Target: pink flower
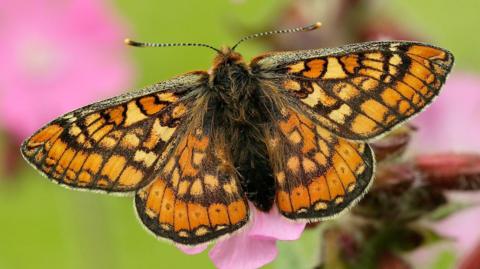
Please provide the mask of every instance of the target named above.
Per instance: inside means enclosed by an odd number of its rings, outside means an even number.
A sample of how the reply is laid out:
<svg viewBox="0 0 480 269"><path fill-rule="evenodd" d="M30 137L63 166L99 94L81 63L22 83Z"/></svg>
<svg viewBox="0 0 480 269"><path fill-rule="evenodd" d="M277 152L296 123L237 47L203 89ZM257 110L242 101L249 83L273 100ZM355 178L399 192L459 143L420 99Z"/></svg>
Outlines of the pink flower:
<svg viewBox="0 0 480 269"><path fill-rule="evenodd" d="M430 153L445 152L480 153L480 140L478 136L480 132L480 77L472 74L462 73L453 73L448 79L443 91L438 98L430 107L415 120L415 125L419 127L411 144L411 149L416 153ZM440 222L432 223L433 229L439 234L453 240L450 244L442 244L421 249L409 257L415 265L422 268L433 263L432 258L439 255L443 255L447 252L453 252L458 257L463 257L473 250L480 242L480 231L477 224L480 220L480 207L476 206L455 214ZM449 201L457 201L470 204L478 204L478 193L449 193ZM457 261L458 265L465 258L461 258Z"/></svg>
<svg viewBox="0 0 480 269"><path fill-rule="evenodd" d="M3 62L0 66L0 126L5 129L19 141L50 120L66 112L108 96L112 96L129 85L131 74L123 48L124 29L110 11L97 0L72 0L64 1L42 0L3 1L0 13L0 35L3 39L0 43L0 58Z"/></svg>
<svg viewBox="0 0 480 269"><path fill-rule="evenodd" d="M298 240L305 227L305 223L296 223L283 217L275 207L268 213L261 212L257 210L251 205L250 207L252 216L251 223L246 228L226 239L220 241L210 250L209 255L216 267L222 269L226 268L231 269L247 269L258 268L269 263L274 260L277 255L276 240ZM208 247L205 245L203 246L191 248L182 246L177 246L183 251L188 254L198 254Z"/></svg>
<svg viewBox="0 0 480 269"><path fill-rule="evenodd" d="M480 243L480 230L477 228L480 221L480 207L476 206L471 208L465 209L439 222L432 223L432 227L434 231L443 237L447 238L447 241L439 244L428 245L413 252L407 257L415 268L432 268L438 258L442 255L453 254L455 257L456 269ZM473 193L470 195L456 193L455 197L448 199L451 201L466 200L470 203L473 201L467 196L478 196L478 193Z"/></svg>
<svg viewBox="0 0 480 269"><path fill-rule="evenodd" d="M480 131L480 77L472 74L456 72L450 75L440 95L427 110L422 113L415 119L414 124L419 127L411 144L411 148L418 152L426 153L455 151L458 152L475 152L480 153L480 141L479 137Z"/></svg>

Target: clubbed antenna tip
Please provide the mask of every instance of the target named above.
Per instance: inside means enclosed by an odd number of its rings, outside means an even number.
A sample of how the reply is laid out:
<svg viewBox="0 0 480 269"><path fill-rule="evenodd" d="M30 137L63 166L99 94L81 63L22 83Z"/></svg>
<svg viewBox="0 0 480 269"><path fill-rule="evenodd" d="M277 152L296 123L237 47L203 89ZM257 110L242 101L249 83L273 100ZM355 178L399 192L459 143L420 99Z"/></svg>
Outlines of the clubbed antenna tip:
<svg viewBox="0 0 480 269"><path fill-rule="evenodd" d="M125 40L124 38L124 43L127 45L137 47L143 47L143 44L139 42L134 41L128 38L126 38Z"/></svg>

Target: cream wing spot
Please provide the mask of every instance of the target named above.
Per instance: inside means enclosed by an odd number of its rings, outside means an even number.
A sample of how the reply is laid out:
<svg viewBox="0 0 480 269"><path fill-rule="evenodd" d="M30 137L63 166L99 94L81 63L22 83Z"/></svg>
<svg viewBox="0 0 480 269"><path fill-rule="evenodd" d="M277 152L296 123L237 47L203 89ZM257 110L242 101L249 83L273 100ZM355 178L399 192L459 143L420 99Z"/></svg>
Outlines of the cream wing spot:
<svg viewBox="0 0 480 269"><path fill-rule="evenodd" d="M294 173L298 173L300 168L300 162L298 157L297 156L293 156L289 158L287 162L287 167Z"/></svg>
<svg viewBox="0 0 480 269"><path fill-rule="evenodd" d="M393 65L397 66L401 64L402 62L402 61L401 57L397 54L394 54L390 57L389 62L392 66Z"/></svg>
<svg viewBox="0 0 480 269"><path fill-rule="evenodd" d="M138 147L140 140L137 135L129 133L125 135L121 142L121 145L122 147L132 149Z"/></svg>
<svg viewBox="0 0 480 269"><path fill-rule="evenodd" d="M128 127L129 126L140 121L147 119L147 116L143 114L143 113L140 109L136 104L135 101L132 101L128 103L127 108L125 121L124 125Z"/></svg>
<svg viewBox="0 0 480 269"><path fill-rule="evenodd" d="M134 161L141 163L143 163L147 168L152 166L156 159L157 159L158 155L152 152L146 152L141 150L137 150L139 151L136 151L134 157Z"/></svg>
<svg viewBox="0 0 480 269"><path fill-rule="evenodd" d="M178 100L178 97L174 94L171 92L167 92L165 93L161 93L157 94L159 100L166 101L172 103Z"/></svg>
<svg viewBox="0 0 480 269"><path fill-rule="evenodd" d="M205 154L203 153L195 152L193 155L193 163L198 166L199 165L200 165L205 156Z"/></svg>
<svg viewBox="0 0 480 269"><path fill-rule="evenodd" d="M91 114L86 117L85 118L84 123L85 121L85 125L87 125L87 126L91 124L95 121L101 117L99 113L94 113L92 114Z"/></svg>
<svg viewBox="0 0 480 269"><path fill-rule="evenodd" d="M175 158L173 157L171 157L168 161L163 170L164 173L168 175L169 174L170 174L176 163Z"/></svg>
<svg viewBox="0 0 480 269"><path fill-rule="evenodd" d="M360 92L357 88L350 84L344 83L340 83L342 84L338 84L333 87L333 91L336 93L339 98L345 101L347 101L353 98L354 98L360 94Z"/></svg>
<svg viewBox="0 0 480 269"><path fill-rule="evenodd" d="M311 107L312 107L316 106L319 102L320 98L322 97L322 93L320 87L315 83L312 84L313 92L302 101Z"/></svg>
<svg viewBox="0 0 480 269"><path fill-rule="evenodd" d="M162 126L159 119L156 119L153 124L149 135L145 141L143 142L143 146L147 148L148 149L153 150L160 140L164 141L162 142L167 142L171 137L176 129L177 128L173 128L166 126Z"/></svg>
<svg viewBox="0 0 480 269"><path fill-rule="evenodd" d="M289 135L289 139L292 143L297 144L301 142L302 140L302 138L299 132L295 130L296 131L294 131Z"/></svg>
<svg viewBox="0 0 480 269"><path fill-rule="evenodd" d="M349 105L345 104L343 104L337 109L332 111L328 114L329 118L336 122L340 124L344 124L345 122L346 117L351 115L352 113L352 111Z"/></svg>
<svg viewBox="0 0 480 269"><path fill-rule="evenodd" d="M285 173L282 171L278 172L276 175L277 183L281 186L283 186L285 183Z"/></svg>
<svg viewBox="0 0 480 269"><path fill-rule="evenodd" d="M214 190L219 187L219 182L217 177L212 175L210 175L208 174L204 176L204 182L207 188L211 190Z"/></svg>
<svg viewBox="0 0 480 269"><path fill-rule="evenodd" d="M76 136L80 134L81 133L81 129L76 125L78 124L73 123L69 130L69 134L73 136Z"/></svg>
<svg viewBox="0 0 480 269"><path fill-rule="evenodd" d="M324 79L340 79L345 78L348 76L347 75L343 69L337 58L333 57L329 57L328 60L327 65L327 69L323 76Z"/></svg>
<svg viewBox="0 0 480 269"><path fill-rule="evenodd" d="M305 68L305 62L303 61L301 61L297 63L289 66L288 65L289 71L287 72L292 73L297 73L303 71Z"/></svg>
<svg viewBox="0 0 480 269"><path fill-rule="evenodd" d="M320 153L316 153L314 156L314 159L319 165L324 166L327 164L327 160L324 154Z"/></svg>
<svg viewBox="0 0 480 269"><path fill-rule="evenodd" d="M291 80L287 80L284 84L285 89L291 90L293 91L297 91L301 90L301 85L297 81Z"/></svg>
<svg viewBox="0 0 480 269"><path fill-rule="evenodd" d="M198 178L192 183L191 187L190 192L191 195L198 196L203 195L203 189L201 180Z"/></svg>
<svg viewBox="0 0 480 269"><path fill-rule="evenodd" d="M183 196L187 193L188 189L189 185L190 187L190 182L186 180L183 180L179 183L177 193L179 196Z"/></svg>
<svg viewBox="0 0 480 269"><path fill-rule="evenodd" d="M175 118L179 118L185 114L187 110L186 106L183 104L177 104L174 108L172 112L172 116Z"/></svg>
<svg viewBox="0 0 480 269"><path fill-rule="evenodd" d="M375 53L366 53L365 56L367 58L379 61L382 61L383 60L383 56L382 54L378 52L373 52Z"/></svg>
<svg viewBox="0 0 480 269"><path fill-rule="evenodd" d="M312 82L311 84L314 91L318 93L318 96L319 98L315 104L318 104L320 101L322 105L329 107L336 104L337 102L338 101L334 98L328 95L326 91L317 84L319 83Z"/></svg>
<svg viewBox="0 0 480 269"><path fill-rule="evenodd" d="M315 162L305 157L304 157L302 161L303 168L306 173L310 173L315 172L317 168Z"/></svg>
<svg viewBox="0 0 480 269"><path fill-rule="evenodd" d="M176 188L178 185L180 177L180 173L178 168L175 168L172 174L171 181L172 186L176 189Z"/></svg>
<svg viewBox="0 0 480 269"><path fill-rule="evenodd" d="M232 179L231 178L230 182L224 184L223 187L224 191L229 194L237 194L238 192L237 186L234 180Z"/></svg>

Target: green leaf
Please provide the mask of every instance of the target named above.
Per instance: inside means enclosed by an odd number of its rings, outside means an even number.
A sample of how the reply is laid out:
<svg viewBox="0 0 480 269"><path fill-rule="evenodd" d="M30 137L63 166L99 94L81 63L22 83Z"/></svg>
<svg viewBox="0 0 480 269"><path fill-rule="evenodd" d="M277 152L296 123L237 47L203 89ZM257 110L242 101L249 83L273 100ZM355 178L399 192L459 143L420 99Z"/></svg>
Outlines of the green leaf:
<svg viewBox="0 0 480 269"><path fill-rule="evenodd" d="M320 225L313 229L309 229L304 232L299 240L293 241L281 241L277 242L279 253L277 258L273 264L272 267L276 269L289 269L293 268L304 269L311 269L318 265L321 248L321 225Z"/></svg>
<svg viewBox="0 0 480 269"><path fill-rule="evenodd" d="M456 257L455 253L454 253L450 251L444 251L440 253L439 254L436 260L432 263L431 269L448 269L455 268L455 265L457 257Z"/></svg>
<svg viewBox="0 0 480 269"><path fill-rule="evenodd" d="M474 206L473 204L469 204L457 202L450 202L437 208L427 216L428 219L434 221L439 221L444 219L460 211L470 207Z"/></svg>

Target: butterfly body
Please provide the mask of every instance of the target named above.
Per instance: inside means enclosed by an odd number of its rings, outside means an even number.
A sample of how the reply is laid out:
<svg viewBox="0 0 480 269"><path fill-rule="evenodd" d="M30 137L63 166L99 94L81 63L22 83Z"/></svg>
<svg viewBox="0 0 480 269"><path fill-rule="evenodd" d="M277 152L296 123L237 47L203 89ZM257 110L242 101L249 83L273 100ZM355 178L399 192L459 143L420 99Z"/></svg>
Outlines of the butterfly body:
<svg viewBox="0 0 480 269"><path fill-rule="evenodd" d="M267 211L273 206L275 194L275 183L265 143L265 130L273 127L271 123L275 121L274 116L278 114L277 105L268 97L268 93L264 91L265 85L252 74L250 69L239 53L234 52L229 48L224 48L214 61L214 65L210 74L210 87L211 94L208 102L210 103L208 111L204 117L204 128L226 137L232 152L234 166L239 176L239 181L248 199L260 210Z"/></svg>
<svg viewBox="0 0 480 269"><path fill-rule="evenodd" d="M438 94L454 62L453 55L446 50L423 43L403 41L386 41L347 45L339 48L270 53L255 58L246 64L240 54L228 48L219 50L210 71L196 71L154 85L137 92L129 93L77 109L45 125L22 144L21 152L29 163L54 182L73 188L118 193L134 192L136 211L143 224L155 235L184 245L197 245L232 233L249 223L251 214L250 202L261 211L277 210L287 218L300 221L315 221L332 217L352 206L365 194L372 182L375 166L374 155L367 142L384 134L426 108Z"/></svg>

